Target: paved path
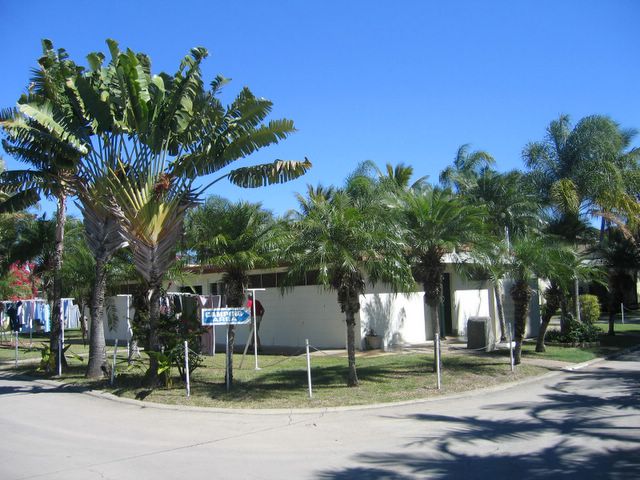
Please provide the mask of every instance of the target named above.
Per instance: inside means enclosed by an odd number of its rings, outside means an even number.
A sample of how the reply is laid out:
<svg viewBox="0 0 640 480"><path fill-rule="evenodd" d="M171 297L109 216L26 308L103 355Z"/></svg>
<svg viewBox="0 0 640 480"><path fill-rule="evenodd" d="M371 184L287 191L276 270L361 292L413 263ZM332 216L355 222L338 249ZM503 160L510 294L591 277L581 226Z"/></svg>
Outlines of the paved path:
<svg viewBox="0 0 640 480"><path fill-rule="evenodd" d="M22 479L204 479L400 479L435 478L439 479L530 478L640 478L640 352L571 372L563 372L511 388L402 406L368 409L306 413L247 414L151 408L99 398L65 388L13 378L0 373L0 479Z"/></svg>

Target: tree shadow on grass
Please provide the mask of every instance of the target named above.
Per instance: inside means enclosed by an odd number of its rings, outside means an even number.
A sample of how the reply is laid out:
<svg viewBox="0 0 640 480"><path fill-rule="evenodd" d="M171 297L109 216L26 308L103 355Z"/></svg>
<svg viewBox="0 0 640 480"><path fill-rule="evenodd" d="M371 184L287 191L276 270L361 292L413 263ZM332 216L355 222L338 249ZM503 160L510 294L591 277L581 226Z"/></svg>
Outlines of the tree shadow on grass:
<svg viewBox="0 0 640 480"><path fill-rule="evenodd" d="M349 478L378 479L396 479L432 478L436 479L537 478L623 479L637 478L640 471L640 393L640 372L629 368L574 372L563 381L549 388L547 393L540 399L518 403L502 403L485 407L486 416L457 416L422 413L393 418L403 420L410 419L425 423L426 434L405 444L405 450L398 453L382 452L364 452L354 459L363 466L322 472L318 478L340 480Z"/></svg>

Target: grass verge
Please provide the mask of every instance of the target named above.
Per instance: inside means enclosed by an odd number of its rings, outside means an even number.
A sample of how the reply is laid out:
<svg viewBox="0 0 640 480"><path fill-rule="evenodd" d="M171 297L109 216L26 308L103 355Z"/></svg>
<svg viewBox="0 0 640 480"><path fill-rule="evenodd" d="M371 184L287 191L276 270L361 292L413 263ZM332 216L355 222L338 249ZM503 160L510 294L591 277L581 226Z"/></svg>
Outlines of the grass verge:
<svg viewBox="0 0 640 480"><path fill-rule="evenodd" d="M191 381L191 398L186 397L184 385L177 375L172 376L173 388L146 389L142 383L142 371L122 371L116 377L113 388L105 381L87 381L84 377L84 365L75 359L70 359L70 367L61 380L88 389L102 389L123 397L168 404L231 408L310 408L394 402L433 397L496 385L548 372L546 368L525 364L512 374L507 360L497 358L455 354L443 356L442 390L437 390L431 354L399 354L363 355L358 358L358 373L360 384L357 388L346 387L347 361L343 355L312 357L313 398L309 399L305 356L291 357L271 355L259 356L261 370L254 370L253 358L247 358L242 369L238 368L240 355L234 357L234 384L230 392L226 392L224 380L224 354L206 358L203 365L194 372ZM40 375L33 367L22 372L32 375Z"/></svg>

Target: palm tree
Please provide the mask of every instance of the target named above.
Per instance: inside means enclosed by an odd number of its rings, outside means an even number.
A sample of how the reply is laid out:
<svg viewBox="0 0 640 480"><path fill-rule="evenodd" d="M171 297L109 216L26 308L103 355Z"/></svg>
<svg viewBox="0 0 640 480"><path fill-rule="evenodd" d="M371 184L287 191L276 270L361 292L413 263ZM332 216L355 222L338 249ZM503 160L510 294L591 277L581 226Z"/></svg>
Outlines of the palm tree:
<svg viewBox="0 0 640 480"><path fill-rule="evenodd" d="M459 193L463 193L477 185L477 180L482 171L486 169L495 163L494 159L490 154L485 151L479 150L470 152L470 144L464 144L459 147L452 166L445 168L441 173L439 177L440 183L446 188L450 188Z"/></svg>
<svg viewBox="0 0 640 480"><path fill-rule="evenodd" d="M307 274L317 272L319 284L336 291L338 303L345 316L347 331L348 370L347 385L351 387L358 385L355 351L355 316L360 308L360 296L364 293L367 280L373 284L380 281L388 283L397 291L408 291L414 284L410 269L404 258L405 245L397 231L385 221L389 218L380 214L381 202L372 202L370 197L361 198L352 183L365 181L362 177L352 178L344 190L336 190L326 196L318 194L318 190L309 189L310 193L306 198L298 194L300 210L289 215L288 245L282 252L290 266L286 277L288 285L294 285Z"/></svg>
<svg viewBox="0 0 640 480"><path fill-rule="evenodd" d="M442 298L442 276L445 270L447 254L452 259L462 260L468 251L486 240L484 224L486 213L483 208L465 203L463 199L447 190L436 188L430 188L426 190L408 191L401 197L400 213L401 221L404 231L408 257L413 268L415 278L424 288L425 302L428 306L434 334L440 334L438 307Z"/></svg>
<svg viewBox="0 0 640 480"><path fill-rule="evenodd" d="M528 283L533 279L550 279L556 283L566 281L566 279L573 279L577 262L569 261L576 256L572 250L548 237L540 235L533 236L525 235L514 240L511 245L508 266L508 275L513 281L510 293L514 307L514 339L515 343L514 356L515 363L519 364L521 360L521 351L525 333L526 319L529 313L529 306L532 295L532 290ZM552 315L555 310L552 303L543 313Z"/></svg>
<svg viewBox="0 0 640 480"><path fill-rule="evenodd" d="M506 341L506 334L503 301L504 297L503 279L506 273L506 264L510 239L521 236L528 232L538 231L541 225L540 212L540 205L535 194L528 187L521 172L515 171L502 174L489 169L485 167L479 174L473 183L465 192L464 198L471 204L483 204L488 212L487 223L489 230L494 237L501 240L489 245L489 250L480 256L484 261L480 261L493 284L501 334L501 341Z"/></svg>
<svg viewBox="0 0 640 480"><path fill-rule="evenodd" d="M102 186L98 195L123 228L122 233L134 252L133 258L135 266L150 285L150 350L159 348L155 331L158 319L157 299L164 274L175 260L174 253L186 212L210 186L223 179L246 188L288 181L305 173L311 165L309 161L297 162L278 160L269 164L238 168L218 177L203 187L197 188L194 182L201 176L216 173L234 161L285 138L295 130L291 120L278 120L262 123L273 106L268 100L257 98L245 87L229 107L223 107L217 96L226 79L218 76L208 91L204 90L199 66L208 53L202 48L194 48L182 61L176 74L152 75L149 57L129 51L121 52L115 40L107 40L113 60L107 65L103 65L105 56L100 53L89 54L90 71L84 72L78 70L65 78L63 96L68 102L51 103L35 101L20 106L24 116L66 148L84 157L77 176L86 184ZM157 366L151 360L150 383L157 381ZM68 103L72 108L57 108Z"/></svg>
<svg viewBox="0 0 640 480"><path fill-rule="evenodd" d="M615 316L619 306L623 301L623 295L625 284L629 283L629 273L636 271L640 268L640 249L636 241L629 239L618 229L614 228L610 228L602 241L593 250L598 260L607 271L609 306L608 304L609 318L608 335L615 336Z"/></svg>
<svg viewBox="0 0 640 480"><path fill-rule="evenodd" d="M22 189L19 196L34 199L37 192L55 200L57 204L55 249L53 259L54 270L51 348L59 356L58 345L61 332L60 303L62 286L60 279L64 246L64 233L66 217L66 201L72 191L73 173L81 154L82 149L65 132L69 125L59 121L60 117L71 108L67 94L66 79L77 71L75 64L69 60L64 49L54 50L50 41L43 40L43 55L39 60L39 69L34 72L29 90L29 95L25 95L19 100L17 108L4 111L0 116L0 124L5 134L3 145L6 152L28 164L31 168L27 170L3 172L1 179L3 184ZM40 123L43 112L47 119L46 126ZM40 106L37 110L31 107L36 104ZM62 357L62 365L67 364Z"/></svg>
<svg viewBox="0 0 640 480"><path fill-rule="evenodd" d="M205 203L190 211L187 216L185 231L185 247L196 253L196 259L199 264L217 267L224 272L223 278L224 290L228 307L240 307L244 305L245 293L248 287L248 271L259 267L272 266L274 254L270 236L276 224L270 212L262 209L259 203L238 202L232 203L225 199L216 196L208 198ZM235 337L234 325L230 325L228 330L229 334L229 351L233 352ZM233 380L232 355L229 359L229 385Z"/></svg>
<svg viewBox="0 0 640 480"><path fill-rule="evenodd" d="M629 149L635 131L625 130L608 117L597 115L585 117L572 128L568 115L562 115L556 120L552 121L547 129L547 136L543 141L530 143L522 150L525 163L530 170L529 177L535 186L545 197L546 203L556 209L560 222L569 225L578 225L581 218L600 217L603 222L603 231L606 222L613 222L621 228L625 227L625 218L636 218L639 212L639 205L634 196L637 191L639 174L638 161L640 149ZM574 280L574 307L576 316L579 320L578 282ZM579 242L577 233L565 228L566 240L575 245Z"/></svg>

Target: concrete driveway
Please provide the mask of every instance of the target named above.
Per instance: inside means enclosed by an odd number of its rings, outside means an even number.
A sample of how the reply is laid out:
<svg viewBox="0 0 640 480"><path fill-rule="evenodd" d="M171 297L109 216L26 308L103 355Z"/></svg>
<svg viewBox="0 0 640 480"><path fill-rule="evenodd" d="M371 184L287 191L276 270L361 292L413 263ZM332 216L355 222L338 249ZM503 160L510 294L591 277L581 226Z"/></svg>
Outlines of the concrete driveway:
<svg viewBox="0 0 640 480"><path fill-rule="evenodd" d="M0 470L1 479L196 479L401 479L434 478L440 479L529 478L640 478L640 354L636 352L571 372L561 372L536 381L503 389L401 406L338 411L316 411L312 413L244 413L160 408L105 399L49 384L39 383L0 374Z"/></svg>

